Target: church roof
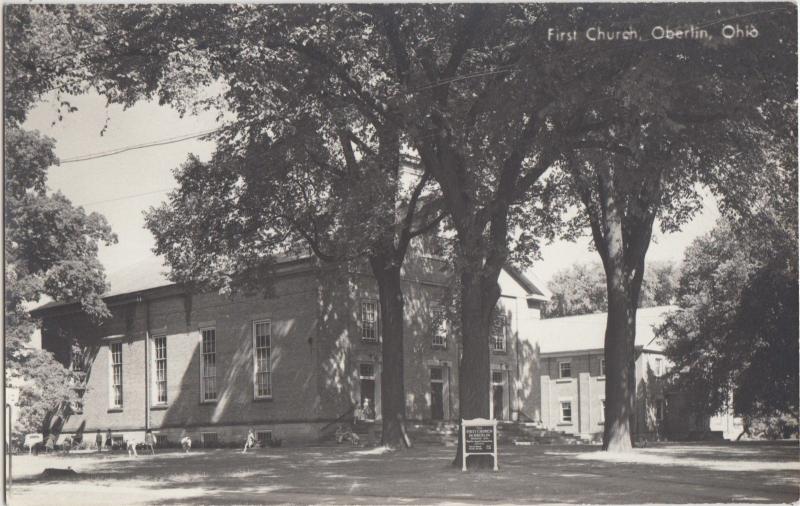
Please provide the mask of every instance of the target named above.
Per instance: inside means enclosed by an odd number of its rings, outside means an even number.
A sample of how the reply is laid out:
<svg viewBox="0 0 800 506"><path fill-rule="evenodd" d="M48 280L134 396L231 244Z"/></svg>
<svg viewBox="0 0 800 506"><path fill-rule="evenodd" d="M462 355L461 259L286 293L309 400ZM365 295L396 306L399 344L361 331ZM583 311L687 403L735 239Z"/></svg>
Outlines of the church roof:
<svg viewBox="0 0 800 506"><path fill-rule="evenodd" d="M174 285L175 283L169 279L169 268L162 257L152 256L147 258L141 259L120 269L107 273L106 278L109 288L103 295L103 299ZM539 300L549 300L550 293L542 282L530 279L530 273L524 274L513 267L507 266L504 270L529 293L528 297ZM68 305L75 301L55 301L47 299L42 301L30 311L38 311ZM297 257L281 257L276 262L283 263L301 259Z"/></svg>

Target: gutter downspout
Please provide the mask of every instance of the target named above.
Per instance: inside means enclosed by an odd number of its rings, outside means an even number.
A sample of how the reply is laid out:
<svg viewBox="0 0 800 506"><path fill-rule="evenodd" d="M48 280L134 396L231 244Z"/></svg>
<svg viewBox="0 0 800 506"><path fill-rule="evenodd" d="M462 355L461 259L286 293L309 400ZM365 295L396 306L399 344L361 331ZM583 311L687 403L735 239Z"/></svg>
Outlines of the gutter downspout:
<svg viewBox="0 0 800 506"><path fill-rule="evenodd" d="M145 307L145 335L144 358L145 386L144 394L145 402L145 431L150 430L150 374L149 367L150 345L150 319L149 315L150 303L149 299L144 299Z"/></svg>

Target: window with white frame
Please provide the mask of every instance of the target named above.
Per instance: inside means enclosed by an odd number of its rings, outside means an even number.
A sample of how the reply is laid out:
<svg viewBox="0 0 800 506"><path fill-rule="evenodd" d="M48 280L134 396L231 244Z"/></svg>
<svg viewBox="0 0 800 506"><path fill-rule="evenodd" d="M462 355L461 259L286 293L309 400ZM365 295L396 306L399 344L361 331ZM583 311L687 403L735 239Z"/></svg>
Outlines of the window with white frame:
<svg viewBox="0 0 800 506"><path fill-rule="evenodd" d="M600 398L600 418L599 423L603 424L605 421L605 411L606 403L604 398Z"/></svg>
<svg viewBox="0 0 800 506"><path fill-rule="evenodd" d="M664 373L663 359L657 356L654 360L654 373L656 377L661 377Z"/></svg>
<svg viewBox="0 0 800 506"><path fill-rule="evenodd" d="M561 411L561 423L572 423L572 410L571 401L560 401Z"/></svg>
<svg viewBox="0 0 800 506"><path fill-rule="evenodd" d="M605 377L606 375L606 362L604 358L603 357L600 361L600 375L601 377Z"/></svg>
<svg viewBox="0 0 800 506"><path fill-rule="evenodd" d="M271 385L271 322L268 320L262 320L253 322L254 375L254 398L270 398L272 394Z"/></svg>
<svg viewBox="0 0 800 506"><path fill-rule="evenodd" d="M359 323L361 330L361 337L363 341L376 342L378 341L379 332L378 327L378 303L374 301L362 301L360 305L359 318Z"/></svg>
<svg viewBox="0 0 800 506"><path fill-rule="evenodd" d="M167 355L166 336L157 336L153 338L153 354L154 360L155 382L156 404L166 404L168 399L167 396Z"/></svg>
<svg viewBox="0 0 800 506"><path fill-rule="evenodd" d="M442 348L446 348L447 338L447 325L446 314L443 308L436 308L433 313L434 315L434 321L436 324L436 328L433 335L432 342L432 347Z"/></svg>
<svg viewBox="0 0 800 506"><path fill-rule="evenodd" d="M110 343L110 345L112 386L111 395L111 406L114 408L123 408L123 372L122 349L122 342Z"/></svg>
<svg viewBox="0 0 800 506"><path fill-rule="evenodd" d="M201 349L201 401L206 402L215 401L217 398L217 387L216 380L217 376L216 363L216 349L215 328L208 328L201 331L202 338Z"/></svg>
<svg viewBox="0 0 800 506"><path fill-rule="evenodd" d="M506 346L508 327L508 322L505 314L498 315L495 323L495 327L490 338L490 346L493 351L506 351Z"/></svg>
<svg viewBox="0 0 800 506"><path fill-rule="evenodd" d="M559 378L572 378L571 371L571 361L560 361L559 364Z"/></svg>

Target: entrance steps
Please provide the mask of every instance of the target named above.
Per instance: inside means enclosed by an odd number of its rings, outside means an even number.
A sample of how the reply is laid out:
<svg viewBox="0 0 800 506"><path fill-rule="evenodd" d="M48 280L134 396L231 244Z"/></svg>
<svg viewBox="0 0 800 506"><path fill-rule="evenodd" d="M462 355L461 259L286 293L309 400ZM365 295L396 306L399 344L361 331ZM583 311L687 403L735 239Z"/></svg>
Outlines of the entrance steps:
<svg viewBox="0 0 800 506"><path fill-rule="evenodd" d="M580 444L585 443L580 437L562 432L547 430L534 423L498 421L498 445L502 446L511 445L547 445ZM458 442L459 423L448 421L430 421L408 420L405 424L407 433L413 445L455 447ZM350 423L342 423L345 428L358 434L361 444L368 446L380 444L382 430L381 421L354 424ZM327 446L336 446L335 428L321 436L317 444ZM347 441L340 444L349 444Z"/></svg>
<svg viewBox="0 0 800 506"><path fill-rule="evenodd" d="M498 421L498 445L535 445L558 444L580 444L585 442L580 437L562 432L549 430L541 427L539 424L522 422Z"/></svg>

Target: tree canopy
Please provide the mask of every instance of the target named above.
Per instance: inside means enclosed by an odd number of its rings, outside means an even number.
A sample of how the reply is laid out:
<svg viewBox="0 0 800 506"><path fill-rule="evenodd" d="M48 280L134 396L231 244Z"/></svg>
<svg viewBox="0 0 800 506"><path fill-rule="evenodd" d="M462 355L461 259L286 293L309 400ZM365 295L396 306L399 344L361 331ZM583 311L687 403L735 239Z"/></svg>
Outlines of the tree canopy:
<svg viewBox="0 0 800 506"><path fill-rule="evenodd" d="M4 155L5 293L5 341L7 379L20 386L20 429L38 431L53 412L66 407L76 397L71 385L77 378L48 352L29 348L28 344L36 324L29 312L30 307L45 296L58 300L78 302L82 310L97 322L109 314L100 296L106 289L104 271L97 258L99 243L116 243L116 237L102 216L74 206L62 193L48 193L46 185L48 168L59 163L54 151L55 141L35 131L26 131L21 126L28 109L45 93L68 75L72 84L63 89L75 91L78 81L73 78L83 70L71 70L71 44L60 45L71 37L63 17L42 7L24 8L5 6Z"/></svg>

